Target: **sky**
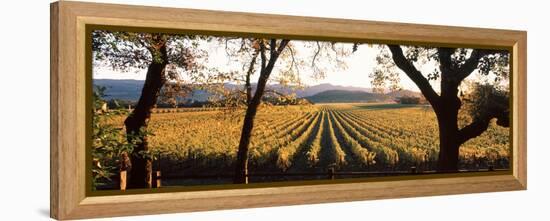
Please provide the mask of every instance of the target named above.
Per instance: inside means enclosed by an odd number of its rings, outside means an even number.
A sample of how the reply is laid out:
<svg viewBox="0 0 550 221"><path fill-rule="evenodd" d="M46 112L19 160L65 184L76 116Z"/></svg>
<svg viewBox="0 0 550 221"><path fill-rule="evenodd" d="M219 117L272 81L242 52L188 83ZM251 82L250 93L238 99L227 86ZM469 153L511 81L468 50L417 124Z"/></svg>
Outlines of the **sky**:
<svg viewBox="0 0 550 221"><path fill-rule="evenodd" d="M377 47L370 47L367 45L360 45L357 51L344 58L347 68L343 69L331 68L335 65L328 64L329 68L327 68L325 77L321 79L311 78L311 70L306 69L300 72L300 78L303 84L307 86L311 86L319 84L329 83L334 85L360 87L368 88L372 87L369 75L376 66L376 57L380 49ZM225 53L225 49L222 45L213 43L202 43L201 48L208 51L208 66L217 68L221 70L239 70L242 64L231 61ZM130 79L145 80L146 69L132 69L124 72L113 70L107 66L95 65L93 69L93 75L94 79ZM309 61L307 56L311 56L311 49L306 46L309 43L305 41L291 41L295 49L298 57L303 56L305 61ZM419 91L418 87L400 70L396 68L400 76L400 88L415 91ZM431 72L437 67L435 62L429 62L417 67L424 75ZM430 81L434 90L439 91L439 81ZM252 82L256 82L259 75L258 69L252 77ZM340 44L340 46L347 48L352 48L351 44ZM475 79L477 74L473 73L468 79ZM276 74L272 74L271 79L275 79ZM278 64L282 63L280 58Z"/></svg>

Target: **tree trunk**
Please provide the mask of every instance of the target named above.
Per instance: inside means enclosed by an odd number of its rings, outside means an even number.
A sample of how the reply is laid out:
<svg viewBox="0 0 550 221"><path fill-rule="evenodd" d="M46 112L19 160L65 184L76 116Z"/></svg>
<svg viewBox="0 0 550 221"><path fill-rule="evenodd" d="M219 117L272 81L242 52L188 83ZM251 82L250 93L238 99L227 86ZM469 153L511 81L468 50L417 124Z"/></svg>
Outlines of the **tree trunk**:
<svg viewBox="0 0 550 221"><path fill-rule="evenodd" d="M458 139L458 129L456 126L456 115L454 115L449 111L443 111L437 114L439 130L439 134L440 148L438 162L438 172L454 172L458 171L459 144Z"/></svg>
<svg viewBox="0 0 550 221"><path fill-rule="evenodd" d="M459 147L465 142L470 139L480 135L487 129L491 118L497 117L501 123L498 125L508 126L509 122L507 114L509 110L498 110L490 116L485 119L477 119L469 125L459 130L458 125L458 112L462 104L458 96L458 87L462 81L477 69L481 58L486 55L495 52L490 50L473 50L469 58L459 67L453 63L452 56L456 49L454 48L438 48L439 68L441 75L441 95L438 95L433 89L430 83L405 55L404 55L400 45L387 45L391 52L394 63L415 83L434 109L438 121L440 146L439 157L437 165L440 172L454 172L458 171L459 161Z"/></svg>
<svg viewBox="0 0 550 221"><path fill-rule="evenodd" d="M438 120L440 148L438 162L438 172L457 172L458 170L460 141L459 137L458 118L458 112L461 106L461 102L457 95L459 90L453 85L447 85L443 82L442 87L442 94L438 108L434 109Z"/></svg>
<svg viewBox="0 0 550 221"><path fill-rule="evenodd" d="M246 103L248 106L244 120L241 135L237 157L237 163L235 171L234 183L248 183L248 179L247 175L248 171L248 152L250 140L254 124L254 119L257 112L257 109L260 103L253 103L252 96L251 76L254 72L254 68L259 51L259 50L254 53L246 75L245 85L246 97Z"/></svg>
<svg viewBox="0 0 550 221"><path fill-rule="evenodd" d="M250 101L247 108L243 124L239 146L237 156L237 160L236 164L235 171L234 183L248 183L247 175L248 169L248 153L250 141L254 125L254 120L264 92L266 84L272 69L272 67L261 72L254 97Z"/></svg>
<svg viewBox="0 0 550 221"><path fill-rule="evenodd" d="M289 42L287 39L281 40L278 49L276 46L276 40L271 38L270 57L268 63L265 54L265 47L263 43L260 43L261 69L255 93L248 105L243 125L237 156L235 171L234 183L248 183L247 175L248 169L248 153L250 141L254 124L254 119L264 93L267 82L277 60L279 55Z"/></svg>
<svg viewBox="0 0 550 221"><path fill-rule="evenodd" d="M255 70L256 60L259 53L259 50L256 50L252 56L251 62L250 62L248 70L246 74L245 85L246 97L246 101L247 105L250 104L250 103L252 99L252 95L251 76Z"/></svg>
<svg viewBox="0 0 550 221"><path fill-rule="evenodd" d="M254 120L259 104L250 103L247 109L243 124L239 146L237 157L237 166L236 164L234 183L247 183L248 161L248 152L250 140L254 124Z"/></svg>
<svg viewBox="0 0 550 221"><path fill-rule="evenodd" d="M164 45L160 47L159 51L161 55L162 62L154 61L148 66L147 74L140 98L132 113L128 116L124 123L126 128L127 138L128 142L136 144L131 155L132 167L129 176L128 188L152 188L152 160L148 157L139 152L145 152L149 150L148 145L147 135L143 133L147 126L148 121L151 115L151 110L156 103L160 91L166 80L164 74L164 70L167 64L167 59L166 46Z"/></svg>

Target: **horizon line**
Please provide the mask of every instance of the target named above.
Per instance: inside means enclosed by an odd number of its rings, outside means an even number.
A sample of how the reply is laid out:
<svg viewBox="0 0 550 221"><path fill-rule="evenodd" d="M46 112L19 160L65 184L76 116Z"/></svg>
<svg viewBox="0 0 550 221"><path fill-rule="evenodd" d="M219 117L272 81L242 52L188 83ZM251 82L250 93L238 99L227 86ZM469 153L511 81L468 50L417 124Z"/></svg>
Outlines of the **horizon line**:
<svg viewBox="0 0 550 221"><path fill-rule="evenodd" d="M372 90L375 88L369 87L356 86L346 85L342 85L330 83L318 83L320 84L306 85L304 86L306 87L310 87L322 85L327 85L343 87L356 88L360 88L365 89ZM112 80L131 81L146 81L141 79L123 78L93 78L92 81L97 80ZM397 91L402 91L406 90L414 92L421 93L421 91L420 90L416 90L408 89L402 88L404 89L396 90ZM239 85L243 85L245 84L229 83L223 83L226 84ZM267 84L270 85L282 85L278 83L274 83L276 84ZM257 84L257 82L252 82L252 84Z"/></svg>

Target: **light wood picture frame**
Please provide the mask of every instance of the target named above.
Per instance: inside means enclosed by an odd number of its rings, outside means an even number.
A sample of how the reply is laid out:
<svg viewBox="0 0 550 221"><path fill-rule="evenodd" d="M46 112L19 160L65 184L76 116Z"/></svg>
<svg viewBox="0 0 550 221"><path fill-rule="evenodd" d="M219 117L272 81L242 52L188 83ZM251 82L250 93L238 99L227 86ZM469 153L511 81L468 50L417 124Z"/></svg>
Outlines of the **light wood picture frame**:
<svg viewBox="0 0 550 221"><path fill-rule="evenodd" d="M50 145L50 213L52 218L67 219L153 214L288 205L442 195L502 191L523 190L527 188L527 54L527 31L505 30L353 20L243 13L187 9L119 5L62 1L52 3L50 9L51 84ZM86 123L87 91L86 27L91 25L124 27L128 29L150 28L173 31L199 31L203 33L249 33L260 35L309 39L322 38L326 40L335 39L357 40L380 43L401 43L421 45L458 46L474 46L480 48L494 48L509 49L510 53L511 129L511 172L477 176L440 176L417 179L380 179L373 182L339 182L314 184L257 186L253 188L235 188L163 192L91 196L87 190L87 180Z"/></svg>

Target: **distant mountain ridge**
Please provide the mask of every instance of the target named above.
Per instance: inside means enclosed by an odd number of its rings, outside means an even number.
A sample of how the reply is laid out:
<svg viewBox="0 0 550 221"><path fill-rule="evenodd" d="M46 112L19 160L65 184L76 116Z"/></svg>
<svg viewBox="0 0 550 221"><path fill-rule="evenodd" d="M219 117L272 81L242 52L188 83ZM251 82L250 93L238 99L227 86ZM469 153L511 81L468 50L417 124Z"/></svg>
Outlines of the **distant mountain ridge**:
<svg viewBox="0 0 550 221"><path fill-rule="evenodd" d="M386 101L391 99L391 97L385 94L373 93L362 91L333 90L327 90L329 91L324 91L311 96L305 97L304 98L314 103L360 103L377 102Z"/></svg>
<svg viewBox="0 0 550 221"><path fill-rule="evenodd" d="M105 93L108 99L116 99L132 101L138 101L144 82L143 80L134 80L126 79L120 80L116 79L93 79L93 85L97 86L106 87Z"/></svg>
<svg viewBox="0 0 550 221"><path fill-rule="evenodd" d="M370 88L347 86L334 85L327 83L323 83L325 84L320 84L307 87L301 90L297 90L296 93L298 97L306 97L310 96L326 91L334 90L345 91L357 91L370 92L374 91Z"/></svg>
<svg viewBox="0 0 550 221"><path fill-rule="evenodd" d="M358 101L368 102L376 100L387 100L402 96L420 96L420 93L407 90L396 91L385 94L373 93L371 88L334 85L326 83L306 87L302 89L293 89L277 84L268 85L267 87L278 92L285 94L295 93L298 98L305 98L313 102L360 102ZM94 79L92 84L99 86L106 87L105 93L108 99L117 99L135 102L139 99L144 82L143 80L119 79ZM189 100L204 101L210 96L208 92L200 90L195 90ZM230 89L240 87L240 85L232 84L227 84L226 87Z"/></svg>

